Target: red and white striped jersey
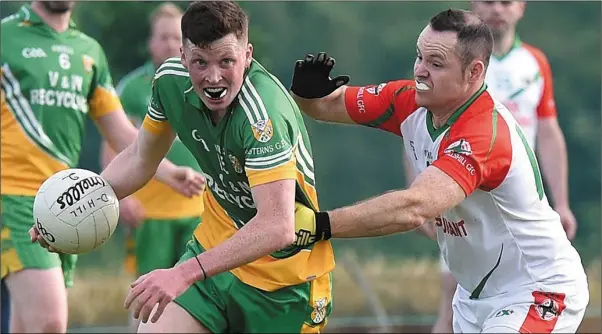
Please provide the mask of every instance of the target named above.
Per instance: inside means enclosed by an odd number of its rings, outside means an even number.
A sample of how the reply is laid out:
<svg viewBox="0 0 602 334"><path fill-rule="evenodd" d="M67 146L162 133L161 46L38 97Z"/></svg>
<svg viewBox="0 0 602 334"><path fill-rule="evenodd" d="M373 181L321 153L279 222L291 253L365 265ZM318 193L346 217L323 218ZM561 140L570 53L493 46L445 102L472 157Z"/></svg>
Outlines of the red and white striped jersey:
<svg viewBox="0 0 602 334"><path fill-rule="evenodd" d="M544 192L541 176L535 155L521 127L504 105L492 98L485 85L440 128L434 129L431 112L415 104L415 81L399 80L377 86L349 87L345 92L346 107L351 118L359 124L382 129L403 137L406 152L416 175L432 164L447 174L461 186L468 197L458 205L436 218L437 237L443 256L453 275L464 289L471 292L473 298L483 298L502 294L520 286L533 286L542 289L559 285L568 293L571 286L587 284L580 257L567 238L558 215L550 206Z"/></svg>
<svg viewBox="0 0 602 334"><path fill-rule="evenodd" d="M491 56L486 76L486 82L492 95L503 103L512 114L522 128L528 143L534 148L536 143L537 127L537 122L540 118L551 117L556 117L557 113L555 103L551 68L546 57L542 51L528 44L521 42L517 37L511 50L502 57Z"/></svg>

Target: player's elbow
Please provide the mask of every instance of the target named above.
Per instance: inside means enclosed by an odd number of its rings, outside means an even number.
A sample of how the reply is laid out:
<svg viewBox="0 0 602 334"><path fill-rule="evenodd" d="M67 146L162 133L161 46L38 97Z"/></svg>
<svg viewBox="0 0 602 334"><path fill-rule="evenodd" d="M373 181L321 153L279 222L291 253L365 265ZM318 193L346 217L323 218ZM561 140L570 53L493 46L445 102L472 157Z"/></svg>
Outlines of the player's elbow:
<svg viewBox="0 0 602 334"><path fill-rule="evenodd" d="M433 210L432 205L429 201L420 196L411 196L407 202L409 204L406 210L407 215L406 220L411 230L419 228L427 222L435 217L436 215Z"/></svg>

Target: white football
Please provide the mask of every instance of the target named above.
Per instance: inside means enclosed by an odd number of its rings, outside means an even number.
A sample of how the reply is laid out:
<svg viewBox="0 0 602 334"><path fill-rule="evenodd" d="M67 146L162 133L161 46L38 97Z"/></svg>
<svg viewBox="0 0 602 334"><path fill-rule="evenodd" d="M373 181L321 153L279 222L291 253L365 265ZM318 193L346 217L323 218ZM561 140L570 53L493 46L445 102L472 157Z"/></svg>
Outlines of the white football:
<svg viewBox="0 0 602 334"><path fill-rule="evenodd" d="M112 188L100 175L88 170L74 168L61 171L48 178L40 187L35 198L33 210L33 216L37 229L48 244L62 253L73 254L80 254L89 252L101 246L114 232L118 222L119 212L119 202Z"/></svg>

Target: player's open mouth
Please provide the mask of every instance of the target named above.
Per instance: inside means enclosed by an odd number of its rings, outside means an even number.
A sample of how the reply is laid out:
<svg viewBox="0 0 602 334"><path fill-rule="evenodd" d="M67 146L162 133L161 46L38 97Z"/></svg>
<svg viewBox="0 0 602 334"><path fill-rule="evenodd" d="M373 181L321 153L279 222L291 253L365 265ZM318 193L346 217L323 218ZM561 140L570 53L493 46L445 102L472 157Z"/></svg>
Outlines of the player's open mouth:
<svg viewBox="0 0 602 334"><path fill-rule="evenodd" d="M430 87L424 83L416 80L415 81L416 90L425 92L430 90Z"/></svg>
<svg viewBox="0 0 602 334"><path fill-rule="evenodd" d="M210 88L204 88L203 91L206 97L213 100L218 100L222 98L226 95L227 91L227 88L223 87L212 87Z"/></svg>

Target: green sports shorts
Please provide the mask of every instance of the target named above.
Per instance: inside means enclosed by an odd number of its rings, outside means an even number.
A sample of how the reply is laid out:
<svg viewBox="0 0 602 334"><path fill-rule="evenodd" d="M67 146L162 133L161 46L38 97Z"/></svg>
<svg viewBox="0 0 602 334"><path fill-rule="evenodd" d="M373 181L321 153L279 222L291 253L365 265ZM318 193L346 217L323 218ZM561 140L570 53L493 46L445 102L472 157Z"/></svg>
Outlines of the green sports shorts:
<svg viewBox="0 0 602 334"><path fill-rule="evenodd" d="M171 268L177 263L181 255L185 252L187 243L191 238L195 229L201 221L201 217L190 217L192 218L173 219L169 220L161 219L148 219L144 221L131 233L126 242L126 253L125 266L128 273L140 276L157 269Z"/></svg>
<svg viewBox="0 0 602 334"><path fill-rule="evenodd" d="M332 311L331 282L331 275L327 274L312 281L284 288L271 292L264 291L245 284L230 272L226 272L202 281L196 282L175 301L209 330L214 333L317 333L322 332ZM186 253L181 257L180 262L185 261L205 251L195 238L188 242Z"/></svg>
<svg viewBox="0 0 602 334"><path fill-rule="evenodd" d="M59 254L49 252L38 244L30 242L29 230L33 225L33 205L35 197L29 196L1 195L1 221L2 225L1 232L1 277L4 278L11 273L17 272L27 268L44 269L48 269L62 266L66 287L73 286L73 275L78 255L66 254L57 255Z"/></svg>

